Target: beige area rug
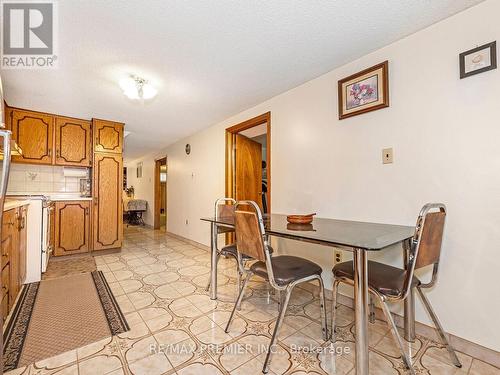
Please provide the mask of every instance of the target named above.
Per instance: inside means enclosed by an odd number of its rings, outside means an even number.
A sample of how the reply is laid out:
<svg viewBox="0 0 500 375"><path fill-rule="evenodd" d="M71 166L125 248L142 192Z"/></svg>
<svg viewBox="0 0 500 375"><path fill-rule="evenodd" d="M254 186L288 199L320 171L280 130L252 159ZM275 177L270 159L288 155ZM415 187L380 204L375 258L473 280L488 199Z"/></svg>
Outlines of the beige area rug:
<svg viewBox="0 0 500 375"><path fill-rule="evenodd" d="M46 280L51 279L82 273L88 272L92 272L97 270L96 264L93 256L86 254L81 256L73 255L67 258L50 257L46 272L42 276L42 280Z"/></svg>
<svg viewBox="0 0 500 375"><path fill-rule="evenodd" d="M11 370L100 340L129 330L128 325L101 271L89 272L25 285L4 333L4 371Z"/></svg>

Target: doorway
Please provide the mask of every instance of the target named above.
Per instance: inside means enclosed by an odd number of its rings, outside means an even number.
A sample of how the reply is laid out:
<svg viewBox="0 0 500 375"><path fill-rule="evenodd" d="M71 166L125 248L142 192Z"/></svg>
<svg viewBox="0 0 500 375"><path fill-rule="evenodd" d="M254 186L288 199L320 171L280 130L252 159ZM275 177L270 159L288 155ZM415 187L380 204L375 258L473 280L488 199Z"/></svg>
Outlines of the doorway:
<svg viewBox="0 0 500 375"><path fill-rule="evenodd" d="M269 214L271 209L271 114L272 113L268 112L226 129L226 197L230 197L238 200L251 200L256 202L260 207L264 214Z"/></svg>
<svg viewBox="0 0 500 375"><path fill-rule="evenodd" d="M166 232L167 214L167 157L161 159L155 160L155 183L154 194L155 198L154 217L154 229L158 229Z"/></svg>

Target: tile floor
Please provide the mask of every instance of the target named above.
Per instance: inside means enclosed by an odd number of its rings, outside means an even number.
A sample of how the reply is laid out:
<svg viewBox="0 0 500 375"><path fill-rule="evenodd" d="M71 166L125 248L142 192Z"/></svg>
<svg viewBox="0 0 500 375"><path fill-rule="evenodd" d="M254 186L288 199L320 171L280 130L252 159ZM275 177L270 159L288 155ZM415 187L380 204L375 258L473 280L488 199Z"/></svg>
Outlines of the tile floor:
<svg viewBox="0 0 500 375"><path fill-rule="evenodd" d="M268 294L266 285L257 278L250 282L249 292L228 335L224 331L236 294L235 261L221 259L219 271L219 301L211 301L204 289L209 274L210 257L206 251L159 232L145 228L129 227L126 231L122 253L95 257L97 268L103 271L131 327L130 331L8 373L12 374L107 374L111 375L128 374L245 374L252 375L260 373L265 355L261 348L268 344L277 312L277 303ZM319 319L320 315L316 288L309 286L295 289L280 336L279 347L273 358L270 374L354 374L353 331L353 310L339 305L337 342L333 344L322 339ZM466 355L458 353L464 368L458 369L451 365L442 346L423 338L419 338L410 346L418 374L500 375L500 370ZM370 374L406 374L385 322L378 321L370 327ZM315 351L296 351L297 347L311 348Z"/></svg>
<svg viewBox="0 0 500 375"><path fill-rule="evenodd" d="M42 280L47 280L66 276L74 274L96 271L95 257L88 254L75 255L62 257L50 257L46 272L42 276Z"/></svg>

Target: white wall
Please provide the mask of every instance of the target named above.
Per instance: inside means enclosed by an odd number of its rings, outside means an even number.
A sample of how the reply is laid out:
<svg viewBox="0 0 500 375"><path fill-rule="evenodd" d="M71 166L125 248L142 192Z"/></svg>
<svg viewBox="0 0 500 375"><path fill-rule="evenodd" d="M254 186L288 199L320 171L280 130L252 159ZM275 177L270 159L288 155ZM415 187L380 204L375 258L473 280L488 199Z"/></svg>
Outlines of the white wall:
<svg viewBox="0 0 500 375"><path fill-rule="evenodd" d="M154 182L155 160L152 156L148 156L131 162L124 163L127 170L127 187L133 186L135 191L134 197L137 199L143 199L148 201L148 207L146 212L143 216L145 223L152 226L154 223ZM136 173L138 161L143 163L142 172L142 177L138 179Z"/></svg>
<svg viewBox="0 0 500 375"><path fill-rule="evenodd" d="M500 38L500 1L489 0L464 12L368 55L228 119L167 148L169 171L169 231L205 244L209 244L209 225L198 219L212 214L215 199L224 195L224 128L271 110L272 154L272 209L273 213L318 212L318 216L413 225L420 208L425 202L440 201L447 204L449 211L439 283L428 295L449 332L495 350L500 350L500 303L497 272L500 268L498 245L500 238L500 150L500 71L496 70L459 80L458 53ZM337 80L387 59L390 63L390 108L339 121L337 110ZM328 280L333 259L331 248L280 241L280 251L303 253L305 245L309 249L308 256L322 264ZM379 259L401 265L400 249L389 249ZM394 147L394 165L381 165L381 150L386 147ZM417 312L418 321L429 322L420 307ZM188 157L184 152L185 143L191 143L192 153Z"/></svg>

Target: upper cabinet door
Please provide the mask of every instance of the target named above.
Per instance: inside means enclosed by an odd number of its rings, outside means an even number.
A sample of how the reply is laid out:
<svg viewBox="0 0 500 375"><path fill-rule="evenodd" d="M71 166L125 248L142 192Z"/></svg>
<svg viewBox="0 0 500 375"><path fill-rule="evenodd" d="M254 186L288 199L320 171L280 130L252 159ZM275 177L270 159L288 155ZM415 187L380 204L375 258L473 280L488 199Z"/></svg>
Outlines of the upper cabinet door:
<svg viewBox="0 0 500 375"><path fill-rule="evenodd" d="M121 154L123 151L123 124L115 122L105 120L93 119L94 151L99 152L114 153Z"/></svg>
<svg viewBox="0 0 500 375"><path fill-rule="evenodd" d="M64 165L88 167L91 166L92 143L91 136L91 122L89 121L63 117L55 117L55 151L56 149L55 162L56 165Z"/></svg>
<svg viewBox="0 0 500 375"><path fill-rule="evenodd" d="M21 162L37 164L53 164L53 116L42 113L13 109L9 112L11 116L10 125L12 129L12 137L17 143L22 150L22 155L13 155L11 159L15 162Z"/></svg>

